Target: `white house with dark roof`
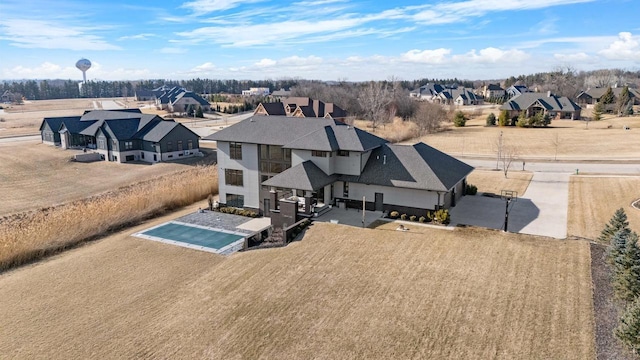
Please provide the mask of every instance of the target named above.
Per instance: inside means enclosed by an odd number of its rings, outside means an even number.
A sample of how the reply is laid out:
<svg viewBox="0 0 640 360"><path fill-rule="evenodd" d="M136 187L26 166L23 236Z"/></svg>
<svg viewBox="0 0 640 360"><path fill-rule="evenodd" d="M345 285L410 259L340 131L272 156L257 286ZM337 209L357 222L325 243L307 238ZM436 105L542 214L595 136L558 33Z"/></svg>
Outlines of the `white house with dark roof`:
<svg viewBox="0 0 640 360"><path fill-rule="evenodd" d="M389 211L396 210L408 214L425 215L426 211L452 207L463 194L467 175L472 171L472 167L423 143L412 145L392 145L385 140L360 129L326 118L299 118L283 116L254 116L204 138L217 141L220 203L229 206L257 210L267 216L278 216L281 203L295 201L302 217L325 211L330 205L362 208L363 196L368 210Z"/></svg>
<svg viewBox="0 0 640 360"><path fill-rule="evenodd" d="M145 114L140 113L139 109L128 109L126 110L101 110L87 111L83 116L51 118L44 118L40 128L43 143L60 146L65 149L70 148L85 148L100 154L103 159L122 163L132 161L158 162L192 157L199 153L199 136L181 124L171 120L165 120L157 115Z"/></svg>

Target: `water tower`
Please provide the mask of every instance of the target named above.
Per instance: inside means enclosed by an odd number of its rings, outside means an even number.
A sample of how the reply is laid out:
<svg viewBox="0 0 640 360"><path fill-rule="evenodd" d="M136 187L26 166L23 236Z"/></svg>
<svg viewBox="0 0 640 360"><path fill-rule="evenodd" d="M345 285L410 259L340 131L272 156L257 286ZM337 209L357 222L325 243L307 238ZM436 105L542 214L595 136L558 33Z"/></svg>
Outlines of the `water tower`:
<svg viewBox="0 0 640 360"><path fill-rule="evenodd" d="M76 67L83 72L83 82L86 83L86 71L90 68L92 64L91 63L88 59L83 58L79 60L78 60L76 64Z"/></svg>

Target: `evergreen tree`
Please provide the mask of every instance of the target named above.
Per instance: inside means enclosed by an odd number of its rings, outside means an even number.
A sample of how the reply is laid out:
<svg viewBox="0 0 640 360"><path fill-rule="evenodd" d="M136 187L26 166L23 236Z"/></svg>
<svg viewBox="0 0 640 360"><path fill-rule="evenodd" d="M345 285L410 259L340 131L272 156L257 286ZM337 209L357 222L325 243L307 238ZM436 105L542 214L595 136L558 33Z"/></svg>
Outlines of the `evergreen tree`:
<svg viewBox="0 0 640 360"><path fill-rule="evenodd" d="M608 87L606 91L601 97L599 101L603 103L602 104L606 105L609 104L613 104L615 101L615 97L614 95L611 87Z"/></svg>
<svg viewBox="0 0 640 360"><path fill-rule="evenodd" d="M203 111L201 106L198 106L195 116L199 118L204 118L204 116Z"/></svg>
<svg viewBox="0 0 640 360"><path fill-rule="evenodd" d="M495 113L491 113L487 116L486 121L486 126L492 126L496 125L496 118L494 114Z"/></svg>
<svg viewBox="0 0 640 360"><path fill-rule="evenodd" d="M640 246L638 243L638 235L634 232L627 235L625 246L622 251L615 260L614 277L613 285L618 298L628 301L632 301L636 297L640 295ZM617 234L625 234L621 232Z"/></svg>
<svg viewBox="0 0 640 360"><path fill-rule="evenodd" d="M598 121L602 119L602 114L603 114L605 110L604 105L601 101L597 101L595 105L593 111L593 119L594 121Z"/></svg>
<svg viewBox="0 0 640 360"><path fill-rule="evenodd" d="M502 110L499 115L498 121L498 125L501 126L507 126L509 121L509 115L507 110Z"/></svg>
<svg viewBox="0 0 640 360"><path fill-rule="evenodd" d="M627 220L627 216L623 208L619 208L614 214L610 220L608 225L607 223L601 233L601 234L598 238L599 241L606 244L611 242L611 238L616 232L620 230L624 230L628 233L630 232L629 227L628 229L629 224Z"/></svg>
<svg viewBox="0 0 640 360"><path fill-rule="evenodd" d="M195 109L193 104L189 104L186 109L186 112L187 116L193 116Z"/></svg>
<svg viewBox="0 0 640 360"><path fill-rule="evenodd" d="M519 127L524 127L528 124L527 123L526 111L521 111L517 119L517 123L514 125L517 125Z"/></svg>
<svg viewBox="0 0 640 360"><path fill-rule="evenodd" d="M462 111L458 111L455 115L453 122L455 127L464 127L466 124L466 119L465 115Z"/></svg>
<svg viewBox="0 0 640 360"><path fill-rule="evenodd" d="M618 326L615 330L615 334L634 354L640 355L640 297L637 297L633 303L629 306L621 318Z"/></svg>
<svg viewBox="0 0 640 360"><path fill-rule="evenodd" d="M628 86L625 86L621 92L618 98L617 102L616 107L618 114L618 116L625 116L629 115L629 109L632 105L632 103L629 91Z"/></svg>

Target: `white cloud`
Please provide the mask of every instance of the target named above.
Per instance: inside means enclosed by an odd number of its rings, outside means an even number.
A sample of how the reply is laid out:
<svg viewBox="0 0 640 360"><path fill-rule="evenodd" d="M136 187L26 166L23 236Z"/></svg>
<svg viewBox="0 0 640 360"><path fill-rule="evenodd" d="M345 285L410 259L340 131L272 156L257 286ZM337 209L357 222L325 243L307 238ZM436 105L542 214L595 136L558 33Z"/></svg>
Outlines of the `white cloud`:
<svg viewBox="0 0 640 360"><path fill-rule="evenodd" d="M187 52L187 49L178 47L164 47L159 50L160 53L167 54L182 54Z"/></svg>
<svg viewBox="0 0 640 360"><path fill-rule="evenodd" d="M576 53L568 53L566 54L562 53L558 53L554 54L554 58L560 61L568 63L580 63L591 62L595 59L593 57L583 52L580 52Z"/></svg>
<svg viewBox="0 0 640 360"><path fill-rule="evenodd" d="M58 24L50 21L23 19L15 19L0 19L0 40L8 41L13 46L24 48L57 49L76 50L80 51L85 50L121 50L121 47L110 44L97 35L90 34L91 28Z"/></svg>
<svg viewBox="0 0 640 360"><path fill-rule="evenodd" d="M407 62L421 63L432 64L441 64L445 62L447 58L447 55L451 54L451 49L439 48L440 49L428 50L420 50L414 49L400 55L400 59Z"/></svg>
<svg viewBox="0 0 640 360"><path fill-rule="evenodd" d="M196 0L183 3L181 7L189 9L194 13L199 14L204 14L216 11L228 10L239 6L245 3L253 3L260 2L266 0Z"/></svg>
<svg viewBox="0 0 640 360"><path fill-rule="evenodd" d="M315 6L331 4L336 3L343 3L348 1L346 0L311 0L309 1L302 1L293 3L293 5L302 6Z"/></svg>
<svg viewBox="0 0 640 360"><path fill-rule="evenodd" d="M271 59L265 58L264 58L259 61L255 63L256 66L264 68L265 67L272 67L276 65L277 63L276 61Z"/></svg>
<svg viewBox="0 0 640 360"><path fill-rule="evenodd" d="M621 60L640 61L640 37L632 35L630 32L620 32L617 40L610 44L608 48L599 51L600 54L611 60Z"/></svg>
<svg viewBox="0 0 640 360"><path fill-rule="evenodd" d="M504 62L515 63L520 63L529 58L529 55L523 51L515 49L507 50L503 50L493 47L489 47L478 51L474 49L464 54L452 56L454 61L464 63L464 62L483 63L500 63Z"/></svg>
<svg viewBox="0 0 640 360"><path fill-rule="evenodd" d="M152 37L156 37L157 35L149 33L142 33L140 34L124 36L123 36L117 39L119 40L146 40Z"/></svg>
<svg viewBox="0 0 640 360"><path fill-rule="evenodd" d="M193 68L191 71L198 72L206 72L211 71L216 69L216 67L213 63L209 62L207 62Z"/></svg>

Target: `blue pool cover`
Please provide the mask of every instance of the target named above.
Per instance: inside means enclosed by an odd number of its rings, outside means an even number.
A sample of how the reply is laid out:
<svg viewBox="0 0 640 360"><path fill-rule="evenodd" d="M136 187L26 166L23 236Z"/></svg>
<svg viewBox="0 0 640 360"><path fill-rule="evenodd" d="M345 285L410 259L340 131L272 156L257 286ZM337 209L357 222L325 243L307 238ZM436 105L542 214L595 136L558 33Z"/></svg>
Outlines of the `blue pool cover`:
<svg viewBox="0 0 640 360"><path fill-rule="evenodd" d="M203 247L215 249L220 249L237 241L244 238L243 236L216 230L184 225L175 223L167 223L141 233L144 235L180 242Z"/></svg>

